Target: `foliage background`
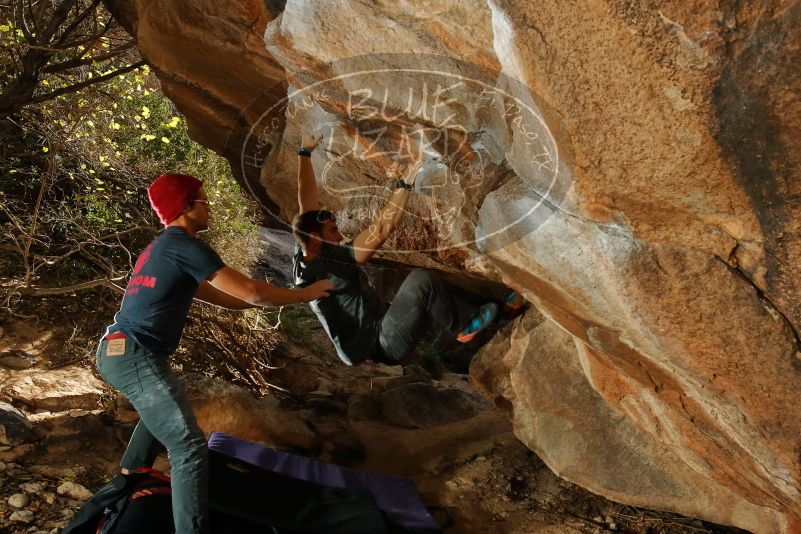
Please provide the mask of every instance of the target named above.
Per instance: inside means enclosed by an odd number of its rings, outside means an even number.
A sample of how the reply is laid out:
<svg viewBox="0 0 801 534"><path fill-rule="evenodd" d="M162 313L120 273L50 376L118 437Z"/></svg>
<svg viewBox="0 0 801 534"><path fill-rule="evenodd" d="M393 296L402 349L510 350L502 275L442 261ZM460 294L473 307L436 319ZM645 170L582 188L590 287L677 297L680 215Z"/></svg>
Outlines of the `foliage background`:
<svg viewBox="0 0 801 534"><path fill-rule="evenodd" d="M0 3L0 322L11 317L65 326L61 364L92 359L95 343L119 306L121 293L139 251L162 229L147 200L146 187L162 172L176 172L193 175L204 181L212 206L211 229L203 236L231 266L248 273L259 251L255 208L230 175L227 161L189 139L186 122L161 91L156 77L138 55L129 37L96 0L70 0L46 3ZM228 312L207 305L194 306L175 365L187 370L222 376L263 393L267 388L268 361L276 346L274 323L278 321L278 311ZM61 23L48 37L47 28L52 21ZM46 48L50 55L42 58L39 50Z"/></svg>

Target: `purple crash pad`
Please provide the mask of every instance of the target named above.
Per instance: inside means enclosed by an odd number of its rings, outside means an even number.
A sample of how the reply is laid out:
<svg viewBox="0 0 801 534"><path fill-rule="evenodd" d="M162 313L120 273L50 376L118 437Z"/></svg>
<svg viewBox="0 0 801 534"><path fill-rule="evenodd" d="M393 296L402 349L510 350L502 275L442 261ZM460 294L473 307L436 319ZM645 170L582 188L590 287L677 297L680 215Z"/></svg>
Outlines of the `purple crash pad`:
<svg viewBox="0 0 801 534"><path fill-rule="evenodd" d="M266 447L219 432L214 432L209 439L209 448L249 463L281 474L327 486L339 488L364 489L372 493L378 505L393 522L408 529L439 532L440 528L428 512L412 482L402 477L375 474L319 461Z"/></svg>

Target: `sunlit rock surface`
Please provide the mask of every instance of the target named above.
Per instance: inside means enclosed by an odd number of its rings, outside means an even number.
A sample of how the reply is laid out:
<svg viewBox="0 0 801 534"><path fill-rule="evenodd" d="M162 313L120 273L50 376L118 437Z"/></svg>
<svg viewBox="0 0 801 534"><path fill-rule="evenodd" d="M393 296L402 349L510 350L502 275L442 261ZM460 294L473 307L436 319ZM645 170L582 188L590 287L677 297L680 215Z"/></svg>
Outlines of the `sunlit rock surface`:
<svg viewBox="0 0 801 534"><path fill-rule="evenodd" d="M313 158L323 201L349 232L361 230L389 193L387 168L421 154L425 162L403 227L387 246L387 257L407 263L467 271L517 287L537 308L477 358L470 373L487 395L509 411L518 435L563 477L619 501L669 510L766 533L783 531L801 512L801 410L798 329L801 322L799 212L801 149L801 3L796 1L728 3L668 0L644 5L614 0L581 3L506 1L333 1L145 2L110 2L131 31L197 140L228 157L237 176L269 213L286 222L297 211L295 181L300 133L311 128L326 136Z"/></svg>

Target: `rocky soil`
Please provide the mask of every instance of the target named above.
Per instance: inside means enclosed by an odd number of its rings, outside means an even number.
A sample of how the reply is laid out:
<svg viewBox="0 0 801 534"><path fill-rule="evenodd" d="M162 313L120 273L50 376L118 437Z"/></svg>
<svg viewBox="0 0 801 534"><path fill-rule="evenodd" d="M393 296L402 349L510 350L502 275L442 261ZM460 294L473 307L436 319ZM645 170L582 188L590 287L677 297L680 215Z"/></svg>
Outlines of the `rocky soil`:
<svg viewBox="0 0 801 534"><path fill-rule="evenodd" d="M616 504L557 477L513 435L509 420L476 392L465 375L448 372L439 360L425 360L425 367L395 368L371 364L352 369L340 365L313 317L303 308L285 309L285 332L306 332L302 339L281 334L282 355L269 379L281 396L258 397L240 386L197 374L184 375L201 426L207 431L218 430L322 459L373 471L410 477L447 532L576 533L622 532L631 533L732 533L736 531L688 518ZM64 362L59 350L67 333L52 325L38 325L6 318L0 340L0 429L0 533L54 533L64 526L87 497L113 475L136 416L127 405L94 376L88 351L79 361ZM160 458L156 467L169 468L165 459Z"/></svg>

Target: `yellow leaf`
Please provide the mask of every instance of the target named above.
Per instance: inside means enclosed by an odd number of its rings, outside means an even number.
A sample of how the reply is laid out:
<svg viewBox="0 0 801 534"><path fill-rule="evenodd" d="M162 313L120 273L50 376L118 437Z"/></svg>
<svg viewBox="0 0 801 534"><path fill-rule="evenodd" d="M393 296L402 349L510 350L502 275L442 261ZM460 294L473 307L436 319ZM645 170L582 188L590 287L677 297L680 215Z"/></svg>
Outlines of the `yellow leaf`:
<svg viewBox="0 0 801 534"><path fill-rule="evenodd" d="M47 147L42 147L42 151L46 153L49 152L49 148Z"/></svg>
<svg viewBox="0 0 801 534"><path fill-rule="evenodd" d="M0 25L0 31L7 32L11 30L10 26L6 25Z"/></svg>
<svg viewBox="0 0 801 534"><path fill-rule="evenodd" d="M166 137L161 137L161 141L166 144L169 144L170 142L170 140Z"/></svg>

